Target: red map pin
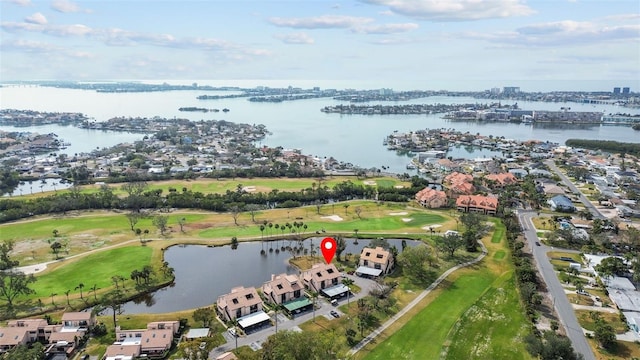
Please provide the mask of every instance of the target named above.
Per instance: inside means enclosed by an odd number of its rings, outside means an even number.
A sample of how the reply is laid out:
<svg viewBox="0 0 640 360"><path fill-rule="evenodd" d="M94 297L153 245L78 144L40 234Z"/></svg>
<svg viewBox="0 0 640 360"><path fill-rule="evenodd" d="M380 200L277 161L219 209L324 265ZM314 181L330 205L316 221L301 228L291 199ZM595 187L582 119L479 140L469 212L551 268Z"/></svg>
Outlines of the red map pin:
<svg viewBox="0 0 640 360"><path fill-rule="evenodd" d="M337 244L335 239L329 237L322 239L320 246L321 251L324 258L328 265L332 260L336 252Z"/></svg>

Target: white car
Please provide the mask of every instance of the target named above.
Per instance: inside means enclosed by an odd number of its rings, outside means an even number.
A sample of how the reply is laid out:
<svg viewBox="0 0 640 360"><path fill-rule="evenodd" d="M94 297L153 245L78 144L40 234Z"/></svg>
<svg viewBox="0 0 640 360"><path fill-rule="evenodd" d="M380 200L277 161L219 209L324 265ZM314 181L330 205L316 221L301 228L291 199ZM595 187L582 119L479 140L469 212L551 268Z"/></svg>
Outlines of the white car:
<svg viewBox="0 0 640 360"><path fill-rule="evenodd" d="M238 337L237 332L235 328L229 328L228 330L229 334L230 334L235 337L237 337L237 335Z"/></svg>

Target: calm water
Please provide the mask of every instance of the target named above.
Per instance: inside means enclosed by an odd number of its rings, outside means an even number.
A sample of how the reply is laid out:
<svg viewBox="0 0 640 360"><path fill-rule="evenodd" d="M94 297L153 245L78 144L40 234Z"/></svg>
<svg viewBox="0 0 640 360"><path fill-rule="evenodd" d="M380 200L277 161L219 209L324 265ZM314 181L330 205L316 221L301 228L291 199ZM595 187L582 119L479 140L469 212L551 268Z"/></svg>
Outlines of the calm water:
<svg viewBox="0 0 640 360"><path fill-rule="evenodd" d="M123 305L124 313L163 313L208 306L215 303L218 297L229 292L234 287L240 286L251 287L259 287L271 278L271 274L298 274L298 269L288 264L291 254L286 251L279 253L267 251L271 245L275 250L276 242L249 242L240 244L236 250L232 250L230 246L210 247L194 245L170 247L165 253L165 259L175 270L175 285L160 290L135 302L131 301ZM349 239L344 253L359 254L364 246L369 244L369 240L359 240L357 246ZM312 241L316 252L321 238L312 238L304 241L304 248L308 250ZM401 251L401 239L388 239L389 244L397 247ZM420 242L407 240L407 246L415 246ZM263 246L267 253L263 257L260 252ZM283 241L278 242L282 247Z"/></svg>
<svg viewBox="0 0 640 360"><path fill-rule="evenodd" d="M33 87L0 87L1 107L45 111L58 111L81 112L102 122L114 116L167 117L179 117L194 120L223 120L245 123L265 124L273 134L262 142L267 145L302 149L304 154L329 156L367 168L387 166L394 172L404 172L410 158L397 155L382 145L382 140L395 130L403 132L427 128L453 128L458 130L522 140L533 139L563 143L567 138L608 139L637 143L639 135L628 127L600 126L589 128L546 128L520 124L461 122L451 122L438 115L398 115L378 116L326 114L320 111L321 107L343 103L329 98L302 100L279 103L252 103L243 98L201 101L196 96L211 93L200 91L181 91L146 93L101 93L80 90ZM65 152L70 153L87 151L141 138L140 134L100 132L57 126L47 126L31 129L42 133L53 132L72 144ZM558 110L565 105L576 111L592 111L640 113L640 109L629 109L612 106L569 103L518 102L520 108L538 110ZM432 97L398 103L402 104L417 103L484 103L490 101L463 97ZM211 113L179 112L178 107L191 106L214 108L230 108L230 113ZM15 130L15 128L1 126L0 130ZM513 104L507 100L502 104ZM478 157L477 153L468 157Z"/></svg>

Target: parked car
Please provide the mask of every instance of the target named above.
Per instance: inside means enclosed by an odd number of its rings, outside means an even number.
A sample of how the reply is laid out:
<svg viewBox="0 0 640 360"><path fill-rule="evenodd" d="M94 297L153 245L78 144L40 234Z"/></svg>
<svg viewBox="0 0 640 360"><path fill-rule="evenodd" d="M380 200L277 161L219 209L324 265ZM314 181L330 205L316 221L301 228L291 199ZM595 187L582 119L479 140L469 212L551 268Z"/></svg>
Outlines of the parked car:
<svg viewBox="0 0 640 360"><path fill-rule="evenodd" d="M338 301L336 299L332 299L331 301L331 305L336 306L338 306Z"/></svg>
<svg viewBox="0 0 640 360"><path fill-rule="evenodd" d="M201 342L199 346L199 349L204 350L206 346L206 342Z"/></svg>
<svg viewBox="0 0 640 360"><path fill-rule="evenodd" d="M539 242L537 241L535 242L536 246L541 246Z"/></svg>
<svg viewBox="0 0 640 360"><path fill-rule="evenodd" d="M237 337L237 335L238 337L237 332L235 328L229 328L228 330L229 334L230 334L235 337Z"/></svg>
<svg viewBox="0 0 640 360"><path fill-rule="evenodd" d="M332 310L330 313L334 318L339 318L340 316L337 311Z"/></svg>

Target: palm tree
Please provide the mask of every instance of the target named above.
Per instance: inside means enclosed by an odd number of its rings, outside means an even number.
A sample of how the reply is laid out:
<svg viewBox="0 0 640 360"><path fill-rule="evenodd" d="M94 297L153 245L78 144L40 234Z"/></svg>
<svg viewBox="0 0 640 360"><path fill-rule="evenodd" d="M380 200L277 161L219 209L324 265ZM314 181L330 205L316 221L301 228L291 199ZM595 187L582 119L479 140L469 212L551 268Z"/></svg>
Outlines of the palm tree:
<svg viewBox="0 0 640 360"><path fill-rule="evenodd" d="M347 212L348 208L350 205L348 204L344 204L343 206L345 209L345 216L347 216Z"/></svg>
<svg viewBox="0 0 640 360"><path fill-rule="evenodd" d="M94 284L92 288L91 286L91 291L93 291L94 295L94 300L97 301L96 291L98 288L97 289L97 284Z"/></svg>
<svg viewBox="0 0 640 360"><path fill-rule="evenodd" d="M51 302L53 307L55 308L54 297L57 296L57 293L51 293Z"/></svg>
<svg viewBox="0 0 640 360"><path fill-rule="evenodd" d="M82 300L83 298L83 294L82 289L86 286L82 283L78 283L80 284L74 289L76 290L80 289L80 296Z"/></svg>
<svg viewBox="0 0 640 360"><path fill-rule="evenodd" d="M69 298L69 294L71 290L66 290L65 292L67 304L70 308L71 307L70 305Z"/></svg>

